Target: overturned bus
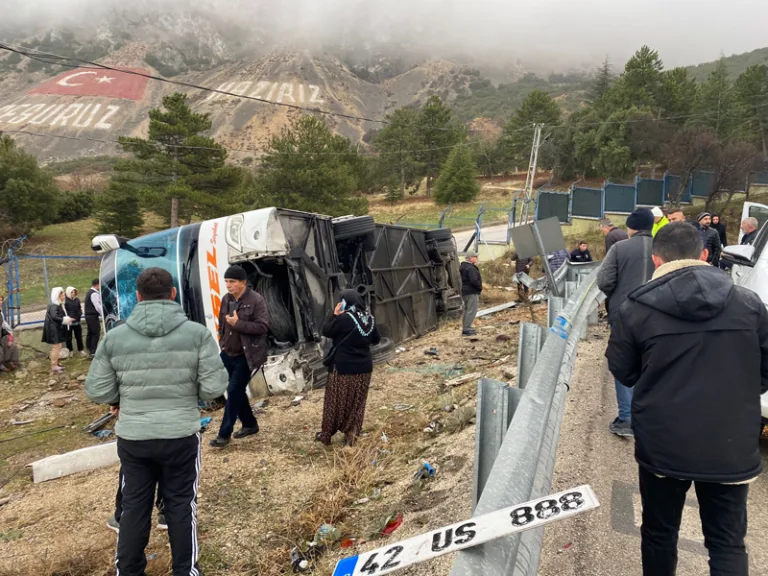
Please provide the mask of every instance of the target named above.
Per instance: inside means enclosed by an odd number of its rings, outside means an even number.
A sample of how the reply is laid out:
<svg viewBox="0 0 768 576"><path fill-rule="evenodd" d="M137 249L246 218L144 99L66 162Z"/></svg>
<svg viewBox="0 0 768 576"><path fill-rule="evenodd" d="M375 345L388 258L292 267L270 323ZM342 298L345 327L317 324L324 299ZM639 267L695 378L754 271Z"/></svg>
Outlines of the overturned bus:
<svg viewBox="0 0 768 576"><path fill-rule="evenodd" d="M136 304L136 279L145 268L160 267L171 273L177 286L177 301L191 320L206 325L217 338L218 316L222 298L226 294L224 274L229 265L239 265L247 271L249 286L264 296L270 313L269 358L262 372L270 393L297 392L324 384L327 374L321 360L330 343L321 337L323 324L333 310L341 289L354 288L369 302L383 338L381 343L372 350L375 362L384 362L393 355L398 344L435 329L441 317L461 312L459 261L450 229L426 231L407 227L376 224L370 216L337 218L278 208L264 208L168 230L129 240L108 234L93 238L93 250L104 254L100 273L104 320L107 331L128 317Z"/></svg>

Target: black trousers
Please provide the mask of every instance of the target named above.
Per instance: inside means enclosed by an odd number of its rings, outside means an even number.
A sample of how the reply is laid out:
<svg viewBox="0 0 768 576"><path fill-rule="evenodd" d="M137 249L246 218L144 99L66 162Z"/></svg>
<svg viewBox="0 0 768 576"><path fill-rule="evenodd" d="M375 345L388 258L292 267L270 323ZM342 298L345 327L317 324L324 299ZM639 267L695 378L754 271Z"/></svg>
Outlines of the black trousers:
<svg viewBox="0 0 768 576"><path fill-rule="evenodd" d="M101 333L101 324L99 316L89 315L85 317L87 326L86 346L90 354L95 354L97 349Z"/></svg>
<svg viewBox="0 0 768 576"><path fill-rule="evenodd" d="M258 426L256 418L248 401L247 390L251 374L245 355L231 356L222 351L221 356L223 363L229 374L229 382L227 392L227 399L220 429L218 435L223 438L230 438L237 421L239 418L244 428L253 428Z"/></svg>
<svg viewBox="0 0 768 576"><path fill-rule="evenodd" d="M202 576L198 566L199 548L197 534L197 495L200 467L200 433L186 438L167 440L131 441L119 438L117 446L123 474L121 486L122 496L122 512L118 537L116 562L117 572L120 576L144 576L147 562L145 552L150 537L152 508L158 483L162 486L164 512L168 526L172 557L173 576Z"/></svg>
<svg viewBox="0 0 768 576"><path fill-rule="evenodd" d="M122 506L123 498L122 492L123 480L123 471L121 466L119 473L119 481L115 501L115 511L114 516L118 524L122 515L123 504ZM164 514L164 506L162 494L162 486L158 483L157 493L157 497L155 501L155 506L160 514Z"/></svg>
<svg viewBox="0 0 768 576"><path fill-rule="evenodd" d="M696 482L695 486L706 547L709 551L710 576L748 576L748 557L745 546L747 527L747 507L748 485L732 485ZM644 576L675 576L678 558L677 546L678 536L686 494L693 482L658 477L640 467L640 488L643 511L641 532L642 536L642 559Z"/></svg>
<svg viewBox="0 0 768 576"><path fill-rule="evenodd" d="M73 351L73 335L77 346L78 351L81 352L84 350L82 334L82 326L79 324L75 325L71 325L67 331L66 345L67 349L71 352Z"/></svg>

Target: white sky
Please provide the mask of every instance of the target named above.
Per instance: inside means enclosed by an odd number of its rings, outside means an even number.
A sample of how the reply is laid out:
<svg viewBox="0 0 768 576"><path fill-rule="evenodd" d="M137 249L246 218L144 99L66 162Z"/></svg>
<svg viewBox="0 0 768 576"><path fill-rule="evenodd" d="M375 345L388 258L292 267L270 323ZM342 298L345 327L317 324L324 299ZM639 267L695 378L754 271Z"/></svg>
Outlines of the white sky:
<svg viewBox="0 0 768 576"><path fill-rule="evenodd" d="M659 51L667 67L703 62L768 45L768 0L134 0L128 3L123 0L0 0L0 19L7 20L63 17L81 22L92 20L97 7L144 5L168 7L172 4L213 5L220 14L246 26L250 19L282 31L281 37L289 43L292 38L317 38L333 42L356 35L368 39L414 42L432 48L436 55L453 52L485 53L489 50L504 57L542 62L552 59L553 68L565 63L598 63L608 54L617 69L641 45L646 44Z"/></svg>

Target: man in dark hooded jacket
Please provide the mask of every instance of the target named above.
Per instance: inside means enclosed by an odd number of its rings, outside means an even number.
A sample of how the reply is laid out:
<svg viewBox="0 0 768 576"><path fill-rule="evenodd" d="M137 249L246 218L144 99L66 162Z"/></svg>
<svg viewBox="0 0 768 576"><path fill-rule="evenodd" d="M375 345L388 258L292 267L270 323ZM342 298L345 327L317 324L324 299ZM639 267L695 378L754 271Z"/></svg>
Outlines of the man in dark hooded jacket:
<svg viewBox="0 0 768 576"><path fill-rule="evenodd" d="M720 236L717 231L711 227L712 217L709 212L703 212L698 215L697 220L698 225L702 238L704 248L708 253L707 262L714 266L718 267L722 248L721 243Z"/></svg>
<svg viewBox="0 0 768 576"><path fill-rule="evenodd" d="M728 273L707 265L707 251L703 247L700 232L690 223L673 223L659 230L653 244L654 275L651 281L632 292L622 306L606 352L609 367L615 378L634 389L632 416L643 513L641 550L644 576L674 576L677 563L677 539L687 491L695 483L706 546L709 552L711 575L748 576L748 560L744 542L746 536L748 483L756 478L762 468L759 440L761 425L760 395L768 390L768 312L756 293L734 285Z"/></svg>

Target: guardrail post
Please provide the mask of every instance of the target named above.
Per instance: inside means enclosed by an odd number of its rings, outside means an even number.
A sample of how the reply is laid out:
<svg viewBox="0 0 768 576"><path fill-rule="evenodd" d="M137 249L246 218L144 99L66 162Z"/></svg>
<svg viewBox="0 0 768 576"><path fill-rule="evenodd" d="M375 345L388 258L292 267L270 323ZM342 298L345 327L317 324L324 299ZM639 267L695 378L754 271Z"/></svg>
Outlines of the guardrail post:
<svg viewBox="0 0 768 576"><path fill-rule="evenodd" d="M51 293L49 289L49 282L48 275L46 258L42 258L42 263L43 275L45 295L49 297Z"/></svg>
<svg viewBox="0 0 768 576"><path fill-rule="evenodd" d="M525 389L526 386L538 358L539 353L544 344L547 332L545 328L537 324L527 323L521 323L520 328L518 354L517 377L517 381L519 389Z"/></svg>
<svg viewBox="0 0 768 576"><path fill-rule="evenodd" d="M549 295L548 300L548 318L547 325L551 327L554 323L558 315L563 309L565 305L565 301L563 298L551 295Z"/></svg>
<svg viewBox="0 0 768 576"><path fill-rule="evenodd" d="M475 454L473 485L473 510L480 498L502 443L511 418L509 413L510 403L508 393L509 387L506 383L482 377L478 384Z"/></svg>

